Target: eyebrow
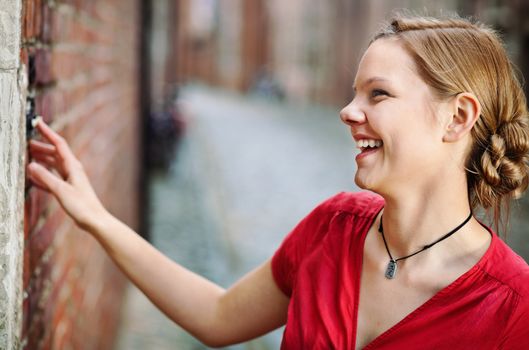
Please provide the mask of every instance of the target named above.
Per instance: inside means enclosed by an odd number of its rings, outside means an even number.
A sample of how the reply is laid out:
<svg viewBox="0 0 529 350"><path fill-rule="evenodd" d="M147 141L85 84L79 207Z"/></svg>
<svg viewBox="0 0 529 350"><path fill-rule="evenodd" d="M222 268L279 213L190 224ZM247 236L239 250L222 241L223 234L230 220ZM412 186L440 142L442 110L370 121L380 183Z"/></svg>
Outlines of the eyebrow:
<svg viewBox="0 0 529 350"><path fill-rule="evenodd" d="M363 86L371 84L371 83L380 81L385 82L389 82L389 80L382 77L375 76L368 79L362 84ZM355 85L353 85L353 91L356 91L357 89Z"/></svg>

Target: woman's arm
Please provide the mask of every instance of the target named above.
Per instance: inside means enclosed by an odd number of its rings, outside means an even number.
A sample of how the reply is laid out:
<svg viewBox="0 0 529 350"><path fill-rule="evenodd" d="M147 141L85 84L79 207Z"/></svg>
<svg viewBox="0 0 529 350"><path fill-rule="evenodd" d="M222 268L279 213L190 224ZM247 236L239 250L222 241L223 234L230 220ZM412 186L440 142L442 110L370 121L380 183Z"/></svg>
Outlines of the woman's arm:
<svg viewBox="0 0 529 350"><path fill-rule="evenodd" d="M175 322L209 346L223 346L240 342L257 337L284 324L289 300L279 289L274 282L271 271L270 260L245 276L228 290L224 289L175 263L161 253L127 226L107 212L95 194L80 162L76 159L64 139L42 122L38 122L37 128L50 144L32 140L29 147L36 162L32 162L28 167L29 176L36 186L50 192L57 198L61 205L80 227L91 233L100 243L114 261L136 286L142 290L156 306ZM57 171L60 177L53 174L39 162Z"/></svg>

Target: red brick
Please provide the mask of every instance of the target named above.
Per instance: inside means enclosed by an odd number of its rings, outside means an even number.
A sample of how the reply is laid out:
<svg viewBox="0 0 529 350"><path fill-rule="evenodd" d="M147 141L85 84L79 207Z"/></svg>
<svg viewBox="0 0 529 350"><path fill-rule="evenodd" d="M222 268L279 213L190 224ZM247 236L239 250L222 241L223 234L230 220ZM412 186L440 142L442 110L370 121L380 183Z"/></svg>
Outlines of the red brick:
<svg viewBox="0 0 529 350"><path fill-rule="evenodd" d="M48 122L48 123L54 120L55 116L67 112L67 106L64 92L56 88L52 88L41 92L35 99L36 103L36 113L44 117L44 121Z"/></svg>
<svg viewBox="0 0 529 350"><path fill-rule="evenodd" d="M24 350L33 350L38 349L38 345L40 338L44 331L44 326L41 324L37 324L34 328L30 330L26 339L28 340L26 344L25 345Z"/></svg>
<svg viewBox="0 0 529 350"><path fill-rule="evenodd" d="M62 52L55 49L52 55L51 73L54 78L59 81L67 81L72 78L75 68L74 59L70 53Z"/></svg>
<svg viewBox="0 0 529 350"><path fill-rule="evenodd" d="M29 317L23 317L22 330L21 334L21 338L24 338L27 334L29 327L30 324L29 319L30 321ZM29 298L24 298L22 303L22 307L23 315L29 315Z"/></svg>
<svg viewBox="0 0 529 350"><path fill-rule="evenodd" d="M49 319L46 309L53 305L50 298L52 288L51 279L51 274L53 267L53 263L51 260L40 266L39 274L35 276L29 291L29 311L32 316L30 328L33 328L36 323L42 322L49 323Z"/></svg>
<svg viewBox="0 0 529 350"><path fill-rule="evenodd" d="M53 11L45 1L42 5L41 25L40 34L40 38L43 43L49 43L52 41L53 27L53 22L54 16Z"/></svg>
<svg viewBox="0 0 529 350"><path fill-rule="evenodd" d="M40 37L41 33L42 25L42 6L43 8L42 0L33 0L34 2L34 7L33 12L34 10L33 25L33 37Z"/></svg>
<svg viewBox="0 0 529 350"><path fill-rule="evenodd" d="M26 248L24 249L23 266L23 290L27 290L29 286L31 274L30 257L30 250Z"/></svg>
<svg viewBox="0 0 529 350"><path fill-rule="evenodd" d="M22 48L20 52L20 58L21 64L24 64L27 68L29 63L29 60L28 52L27 48Z"/></svg>
<svg viewBox="0 0 529 350"><path fill-rule="evenodd" d="M63 216L62 210L59 207L54 214L49 217L43 227L29 237L28 247L30 251L30 273L34 272L37 266L41 265L41 259L43 255L50 247L55 237L56 232L60 229L61 223Z"/></svg>
<svg viewBox="0 0 529 350"><path fill-rule="evenodd" d="M34 19L35 13L35 4L34 0L27 0L26 3L27 3L26 10L27 11L25 16L26 18L26 34L28 38L33 38L35 33L34 32L34 27L35 23Z"/></svg>
<svg viewBox="0 0 529 350"><path fill-rule="evenodd" d="M27 240L29 236L30 226L30 202L28 198L27 197L24 203L24 240Z"/></svg>
<svg viewBox="0 0 529 350"><path fill-rule="evenodd" d="M71 26L72 28L73 20L71 14L60 13L56 11L53 14L53 18L51 22L51 41L55 43L67 42L69 37L72 33Z"/></svg>
<svg viewBox="0 0 529 350"><path fill-rule="evenodd" d="M49 196L45 192L33 187L28 191L28 195L25 201L25 231L27 228L27 235L24 239L28 239L32 231L36 224L42 209L43 209L49 200Z"/></svg>
<svg viewBox="0 0 529 350"><path fill-rule="evenodd" d="M58 323L54 324L54 329L52 337L53 341L52 349L62 349L66 348L66 345L70 343L72 334L72 329L71 320L66 318L64 319L60 319Z"/></svg>
<svg viewBox="0 0 529 350"><path fill-rule="evenodd" d="M97 37L97 33L94 29L87 26L80 21L75 23L73 38L76 42L86 44L92 44L96 42Z"/></svg>
<svg viewBox="0 0 529 350"><path fill-rule="evenodd" d="M64 282L65 280L65 276L60 279L55 281L55 288L53 292L47 300L44 312L44 319L48 321L54 328L58 322L64 315L68 301L67 299L60 298L59 293L62 291L66 290L66 286Z"/></svg>
<svg viewBox="0 0 529 350"><path fill-rule="evenodd" d="M53 82L53 78L51 73L51 63L52 55L49 49L38 49L35 53L35 59L36 79L36 83L40 85L45 85L49 84Z"/></svg>
<svg viewBox="0 0 529 350"><path fill-rule="evenodd" d="M39 342L39 350L51 350L51 330L50 328L46 328L45 331L44 336Z"/></svg>
<svg viewBox="0 0 529 350"><path fill-rule="evenodd" d="M29 28L27 28L29 20L27 15L28 13L29 1L23 1L22 4L22 16L21 20L22 28L22 37L25 39L29 38L27 30Z"/></svg>

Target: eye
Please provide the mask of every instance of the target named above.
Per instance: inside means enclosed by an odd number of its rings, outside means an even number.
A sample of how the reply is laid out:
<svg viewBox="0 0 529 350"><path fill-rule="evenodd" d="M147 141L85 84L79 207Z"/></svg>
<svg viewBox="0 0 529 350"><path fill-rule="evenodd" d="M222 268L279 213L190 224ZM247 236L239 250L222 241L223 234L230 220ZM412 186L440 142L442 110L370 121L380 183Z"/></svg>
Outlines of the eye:
<svg viewBox="0 0 529 350"><path fill-rule="evenodd" d="M371 97L373 98L381 96L389 96L389 93L384 90L380 89L373 89L371 92Z"/></svg>

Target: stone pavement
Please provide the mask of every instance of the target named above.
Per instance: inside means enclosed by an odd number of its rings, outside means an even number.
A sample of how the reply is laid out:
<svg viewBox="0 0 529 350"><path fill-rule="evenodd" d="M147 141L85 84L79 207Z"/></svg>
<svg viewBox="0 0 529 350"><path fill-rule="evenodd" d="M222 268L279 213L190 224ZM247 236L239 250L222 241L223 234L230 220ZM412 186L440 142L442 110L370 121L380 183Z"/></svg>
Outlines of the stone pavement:
<svg viewBox="0 0 529 350"><path fill-rule="evenodd" d="M154 176L151 185L152 206L151 221L153 244L174 260L196 272L226 287L271 256L283 238L298 221L320 202L339 191L356 189L352 180L354 172L353 145L347 128L340 122L337 109L310 106L300 107L253 98L249 98L209 88L196 86L186 88L182 94L188 117L188 127L169 174ZM117 350L150 349L207 349L167 319L136 289L130 287L127 295L123 317L123 326L116 346ZM255 341L228 348L230 349L278 349L282 333L281 329Z"/></svg>

